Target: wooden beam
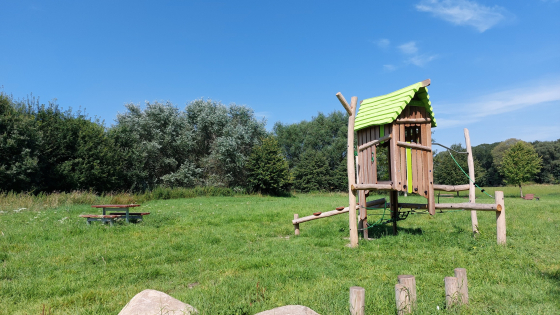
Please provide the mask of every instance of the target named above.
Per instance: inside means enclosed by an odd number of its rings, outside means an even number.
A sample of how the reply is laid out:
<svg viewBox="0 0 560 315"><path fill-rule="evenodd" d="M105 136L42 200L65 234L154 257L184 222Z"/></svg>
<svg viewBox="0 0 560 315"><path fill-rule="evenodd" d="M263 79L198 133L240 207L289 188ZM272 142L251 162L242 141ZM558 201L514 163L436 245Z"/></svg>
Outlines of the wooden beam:
<svg viewBox="0 0 560 315"><path fill-rule="evenodd" d="M469 190L470 186L469 184L459 185L440 185L434 184L433 186L434 190L445 191L451 192L464 191Z"/></svg>
<svg viewBox="0 0 560 315"><path fill-rule="evenodd" d="M339 100L342 105L346 110L348 114L352 116L352 110L350 106L345 99L343 95L339 92L336 95L336 96Z"/></svg>
<svg viewBox="0 0 560 315"><path fill-rule="evenodd" d="M500 212L501 211L503 207L501 205L497 204L488 204L466 203L441 203L435 205L436 210L437 209L461 209L470 210L489 211L493 211Z"/></svg>
<svg viewBox="0 0 560 315"><path fill-rule="evenodd" d="M354 184L351 186L352 190L391 190L392 188L392 184Z"/></svg>
<svg viewBox="0 0 560 315"><path fill-rule="evenodd" d="M349 207L345 207L344 209L340 210L334 210L326 212L324 212L319 215L312 215L300 218L296 218L296 215L294 215L294 220L292 220L292 224L297 225L298 231L297 229L298 234L295 235L299 235L299 223L301 223L313 220L319 219L336 215L349 212ZM383 204L386 202L386 198L383 198L371 201L370 201L366 203L366 207L371 207ZM360 206L356 206L356 210L358 210Z"/></svg>
<svg viewBox="0 0 560 315"><path fill-rule="evenodd" d="M412 143L408 143L399 141L397 143L398 146L405 147L413 149L417 149L426 151L431 152L432 150L430 147Z"/></svg>
<svg viewBox="0 0 560 315"><path fill-rule="evenodd" d="M423 204L407 203L400 203L398 204L399 208L406 208L423 209L427 209L427 204Z"/></svg>
<svg viewBox="0 0 560 315"><path fill-rule="evenodd" d="M398 119L394 122L398 124L417 123L426 123L431 122L431 118L404 118L402 119Z"/></svg>
<svg viewBox="0 0 560 315"><path fill-rule="evenodd" d="M422 87L426 87L430 85L431 84L431 80L429 79L427 79L421 82L422 86Z"/></svg>
<svg viewBox="0 0 560 315"><path fill-rule="evenodd" d="M358 147L358 150L359 152L364 150L372 146L376 145L381 142L386 141L391 139L392 137L390 134L379 139L371 141Z"/></svg>

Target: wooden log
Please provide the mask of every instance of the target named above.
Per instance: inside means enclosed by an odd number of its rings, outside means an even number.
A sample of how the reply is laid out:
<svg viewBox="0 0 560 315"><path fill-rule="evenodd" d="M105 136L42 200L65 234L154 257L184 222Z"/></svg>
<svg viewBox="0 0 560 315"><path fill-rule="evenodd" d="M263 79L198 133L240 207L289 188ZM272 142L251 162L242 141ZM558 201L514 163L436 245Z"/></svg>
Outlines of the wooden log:
<svg viewBox="0 0 560 315"><path fill-rule="evenodd" d="M495 200L497 204L501 209L501 211L496 211L497 238L497 243L501 245L506 245L506 226L505 209L504 196L503 191L495 191Z"/></svg>
<svg viewBox="0 0 560 315"><path fill-rule="evenodd" d="M300 235L300 232L299 223L295 223L297 224L294 224L295 234L296 236ZM299 215L298 214L294 214L294 221L297 221L299 217Z"/></svg>
<svg viewBox="0 0 560 315"><path fill-rule="evenodd" d="M464 191L469 190L470 185L469 184L461 185L440 185L434 184L436 185L433 185L434 190L442 191L455 192L460 191Z"/></svg>
<svg viewBox="0 0 560 315"><path fill-rule="evenodd" d="M365 315L365 289L361 287L353 286L354 287L350 287L349 306L351 315Z"/></svg>
<svg viewBox="0 0 560 315"><path fill-rule="evenodd" d="M356 194L352 187L355 183L354 151L354 136L355 114L358 99L354 95L351 100L350 114L348 120L347 159L348 180L349 184L349 209L355 209L356 205ZM350 247L358 247L358 240L357 219L355 211L349 211L349 225L350 243ZM341 98L342 96L339 92L337 96L340 94Z"/></svg>
<svg viewBox="0 0 560 315"><path fill-rule="evenodd" d="M395 120L395 123L399 124L416 123L427 123L431 122L431 118L403 118Z"/></svg>
<svg viewBox="0 0 560 315"><path fill-rule="evenodd" d="M336 96L339 100L342 105L350 116L352 116L353 115L352 110L350 106L345 99L343 95L339 92L336 95Z"/></svg>
<svg viewBox="0 0 560 315"><path fill-rule="evenodd" d="M435 205L436 210L437 209L463 209L468 210L491 211L496 211L498 212L502 211L502 206L498 204L487 204L465 203L441 203Z"/></svg>
<svg viewBox="0 0 560 315"><path fill-rule="evenodd" d="M458 291L457 278L455 277L445 277L444 281L445 285L446 306L448 310L458 303Z"/></svg>
<svg viewBox="0 0 560 315"><path fill-rule="evenodd" d="M453 270L457 279L458 290L459 298L459 303L464 305L468 304L468 288L467 273L465 268L457 268Z"/></svg>
<svg viewBox="0 0 560 315"><path fill-rule="evenodd" d="M334 210L326 212L323 212L319 215L312 215L300 218L298 216L297 220L294 215L294 219L292 222L293 225L313 220L319 219L336 215L349 212L349 209L350 208L346 207L341 210ZM366 207L372 207L384 204L387 200L384 198L380 198L366 203ZM356 210L359 210L358 206L356 206Z"/></svg>
<svg viewBox="0 0 560 315"><path fill-rule="evenodd" d="M352 190L390 190L392 189L392 185L390 184L353 184L351 187Z"/></svg>
<svg viewBox="0 0 560 315"><path fill-rule="evenodd" d="M398 141L397 144L399 146L409 148L422 150L430 152L432 151L431 147L417 144L412 143L408 143L400 141Z"/></svg>
<svg viewBox="0 0 560 315"><path fill-rule="evenodd" d="M360 152L370 147L378 144L381 142L383 142L391 139L392 137L392 135L390 134L388 135L383 137L379 139L374 140L366 143L358 147L358 151L360 151Z"/></svg>
<svg viewBox="0 0 560 315"><path fill-rule="evenodd" d="M395 287L395 297L397 313L399 315L409 314L412 313L412 309L411 305L409 292L406 287L402 284L396 284Z"/></svg>
<svg viewBox="0 0 560 315"><path fill-rule="evenodd" d="M466 148L468 155L468 164L470 181L469 182L469 202L474 203L476 202L475 187L474 183L475 181L474 160L471 145L469 133L468 128L464 128L464 132L466 144ZM471 211L471 219L473 235L478 233L478 222L477 215L476 211Z"/></svg>
<svg viewBox="0 0 560 315"><path fill-rule="evenodd" d="M414 309L416 305L417 301L416 283L415 278L413 275L399 275L398 278L398 283L402 285L406 288L409 299L410 307L408 308Z"/></svg>

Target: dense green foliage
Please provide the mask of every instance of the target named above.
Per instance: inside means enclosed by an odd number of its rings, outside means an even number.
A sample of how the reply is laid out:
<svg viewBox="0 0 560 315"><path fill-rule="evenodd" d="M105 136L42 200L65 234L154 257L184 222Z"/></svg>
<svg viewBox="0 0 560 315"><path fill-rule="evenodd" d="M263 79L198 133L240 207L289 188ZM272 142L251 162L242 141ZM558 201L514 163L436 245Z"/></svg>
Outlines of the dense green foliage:
<svg viewBox="0 0 560 315"><path fill-rule="evenodd" d="M266 133L264 121L256 119L252 109L234 104L227 106L215 101L199 99L191 102L181 111L172 103L148 103L144 106L128 104L124 113L118 115L114 125L108 128L101 121L89 118L84 112L62 111L56 103L42 104L35 100L15 101L10 97L0 93L0 190L39 192L86 190L101 192L120 191L149 191L159 187L222 187L231 188L238 192L250 190L276 194L280 186L284 190L289 185L284 180L272 185L272 174L284 168L272 163L269 170L263 169L264 165L258 167L263 173L249 181L249 173L255 174L256 164L249 165L250 155L266 136L274 136L288 165L290 187L296 191L347 191L347 115L337 110L327 115L320 113L309 121L290 124L276 123L271 134ZM509 139L500 143L484 144L473 147L476 183L481 186L500 186L506 183L504 174L499 171L505 152L519 140ZM540 183L560 183L560 140L533 143L534 149L543 162L541 170L536 175L524 180ZM466 184L468 180L445 150L434 155L434 178L436 184ZM388 180L387 148L378 146L378 179ZM460 165L467 171L466 155L454 154ZM459 151L465 151L461 145L453 145Z"/></svg>
<svg viewBox="0 0 560 315"><path fill-rule="evenodd" d="M248 173L248 182L250 190L270 194L279 194L289 189L290 181L290 176L288 163L282 154L277 140L273 137L267 137L262 140L262 144L254 147L249 159L247 167Z"/></svg>
<svg viewBox="0 0 560 315"><path fill-rule="evenodd" d="M347 189L346 148L347 144L348 116L338 110L328 115L320 113L310 121L304 121L293 124L283 124L279 122L274 125L274 132L292 170L294 178L293 186L296 190L303 191L325 190L330 191L343 191Z"/></svg>
<svg viewBox="0 0 560 315"><path fill-rule="evenodd" d="M499 169L504 176L507 183L517 185L519 185L521 197L523 197L522 189L522 183L532 180L536 174L541 170L541 160L531 145L523 141L519 141L512 145L504 154Z"/></svg>

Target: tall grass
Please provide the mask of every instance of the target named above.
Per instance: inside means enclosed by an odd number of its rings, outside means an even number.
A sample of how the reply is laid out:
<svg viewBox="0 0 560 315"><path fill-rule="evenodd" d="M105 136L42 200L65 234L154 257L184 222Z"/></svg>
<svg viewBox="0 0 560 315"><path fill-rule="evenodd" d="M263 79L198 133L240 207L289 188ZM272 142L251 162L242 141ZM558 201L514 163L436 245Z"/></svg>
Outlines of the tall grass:
<svg viewBox="0 0 560 315"><path fill-rule="evenodd" d="M60 207L76 205L111 204L129 204L142 203L154 200L163 200L185 198L191 198L203 196L232 196L239 193L229 188L215 187L175 188L162 187L158 187L153 190L142 193L120 192L112 192L100 194L90 191L57 192L48 194L44 193L34 194L30 193L0 192L0 211L21 210L36 210L52 209Z"/></svg>

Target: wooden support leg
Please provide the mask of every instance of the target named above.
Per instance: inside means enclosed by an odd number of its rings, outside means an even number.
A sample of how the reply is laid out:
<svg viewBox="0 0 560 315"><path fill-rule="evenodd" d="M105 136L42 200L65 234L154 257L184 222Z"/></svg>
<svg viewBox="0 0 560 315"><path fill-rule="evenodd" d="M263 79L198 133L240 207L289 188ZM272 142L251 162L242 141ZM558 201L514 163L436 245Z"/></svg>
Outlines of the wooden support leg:
<svg viewBox="0 0 560 315"><path fill-rule="evenodd" d="M295 234L296 236L300 235L300 233L299 222L298 224L294 224ZM294 220L296 220L300 217L299 216L298 214L294 214Z"/></svg>
<svg viewBox="0 0 560 315"><path fill-rule="evenodd" d="M398 203L398 191L391 190L390 193L390 200L391 214L393 229L393 235L397 235L398 234L397 225L397 220L399 216Z"/></svg>
<svg viewBox="0 0 560 315"><path fill-rule="evenodd" d="M366 200L365 191L360 189L359 194L359 218L360 216L359 224L359 228L361 228L363 232L363 236L364 240L369 238L368 234L367 223L367 211Z"/></svg>

